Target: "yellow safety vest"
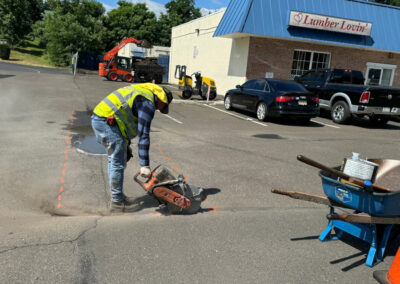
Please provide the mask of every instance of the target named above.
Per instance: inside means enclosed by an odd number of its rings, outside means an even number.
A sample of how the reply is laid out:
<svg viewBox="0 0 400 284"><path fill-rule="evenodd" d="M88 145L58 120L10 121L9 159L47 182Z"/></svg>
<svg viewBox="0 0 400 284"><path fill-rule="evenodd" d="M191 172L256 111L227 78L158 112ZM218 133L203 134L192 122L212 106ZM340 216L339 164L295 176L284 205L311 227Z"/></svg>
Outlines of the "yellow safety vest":
<svg viewBox="0 0 400 284"><path fill-rule="evenodd" d="M110 94L98 104L95 108L93 112L100 117L105 117L114 116L118 126L123 136L129 141L137 136L137 128L138 118L133 115L132 108L133 103L135 98L139 95L143 96L154 104L154 97L153 93L146 89L140 87L140 85L131 85L126 87L119 89Z"/></svg>

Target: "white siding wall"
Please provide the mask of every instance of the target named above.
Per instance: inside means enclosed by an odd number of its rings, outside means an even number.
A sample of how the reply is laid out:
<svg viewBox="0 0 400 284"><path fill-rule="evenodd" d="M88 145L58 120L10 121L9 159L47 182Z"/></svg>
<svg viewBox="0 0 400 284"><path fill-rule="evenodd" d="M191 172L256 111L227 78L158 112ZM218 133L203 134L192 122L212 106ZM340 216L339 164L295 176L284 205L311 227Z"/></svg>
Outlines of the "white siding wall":
<svg viewBox="0 0 400 284"><path fill-rule="evenodd" d="M129 57L133 56L134 52L134 51L143 52L145 57L157 57L162 56L169 55L170 49L170 47L153 46L153 48L149 49L138 47L134 44L133 43L129 43L124 46L118 53L119 56L124 57Z"/></svg>
<svg viewBox="0 0 400 284"><path fill-rule="evenodd" d="M224 13L224 12L209 15L181 25L172 29L169 80L170 83L177 84L179 79L174 78L176 65L186 65L188 75L200 70L203 76L210 77L215 80L218 94L223 96L227 90L233 88L238 84L244 83L246 79L247 62L249 46L249 37L232 39L226 38L212 37Z"/></svg>

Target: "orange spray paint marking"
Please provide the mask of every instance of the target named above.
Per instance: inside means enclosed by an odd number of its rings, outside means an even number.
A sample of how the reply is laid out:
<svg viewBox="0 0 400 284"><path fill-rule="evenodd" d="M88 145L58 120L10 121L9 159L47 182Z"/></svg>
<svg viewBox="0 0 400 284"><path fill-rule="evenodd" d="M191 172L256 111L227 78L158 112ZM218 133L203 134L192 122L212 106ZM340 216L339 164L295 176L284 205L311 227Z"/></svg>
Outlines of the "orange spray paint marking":
<svg viewBox="0 0 400 284"><path fill-rule="evenodd" d="M161 214L162 213L154 212L150 212L149 215L151 215L160 216Z"/></svg>
<svg viewBox="0 0 400 284"><path fill-rule="evenodd" d="M171 159L171 158L167 156L166 158L169 162Z"/></svg>
<svg viewBox="0 0 400 284"><path fill-rule="evenodd" d="M67 163L68 158L67 153L68 155L68 149L70 149L71 139L71 131L70 129L67 133L67 137L66 144L67 142L66 148L64 152L65 156L65 160L63 164L64 168L61 172L62 176L60 179L60 181L63 185L64 181L64 177L66 174L66 168L68 164ZM61 195L64 190L64 187L61 185L59 189L58 201L57 206L58 210L61 206L62 195L61 197ZM72 111L70 120L69 125L72 126L73 124L73 119L75 111L74 108Z"/></svg>
<svg viewBox="0 0 400 284"><path fill-rule="evenodd" d="M157 144L153 144L154 148L155 147L159 146Z"/></svg>
<svg viewBox="0 0 400 284"><path fill-rule="evenodd" d="M179 170L179 167L177 165L173 165L173 168L177 170Z"/></svg>
<svg viewBox="0 0 400 284"><path fill-rule="evenodd" d="M184 178L187 182L188 180L188 179L185 175Z"/></svg>
<svg viewBox="0 0 400 284"><path fill-rule="evenodd" d="M159 151L161 154L163 152L160 148Z"/></svg>

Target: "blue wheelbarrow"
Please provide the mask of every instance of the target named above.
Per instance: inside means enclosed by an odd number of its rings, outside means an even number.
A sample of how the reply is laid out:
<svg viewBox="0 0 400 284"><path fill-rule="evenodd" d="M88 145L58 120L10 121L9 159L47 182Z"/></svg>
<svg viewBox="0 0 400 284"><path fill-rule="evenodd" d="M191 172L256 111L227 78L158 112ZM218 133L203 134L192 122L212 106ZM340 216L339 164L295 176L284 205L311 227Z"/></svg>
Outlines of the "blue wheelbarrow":
<svg viewBox="0 0 400 284"><path fill-rule="evenodd" d="M349 176L340 171L338 167L334 168L330 168L301 155L296 158L305 163L320 169L319 176L321 177L323 190L326 196L321 196L313 195L301 192L273 189L272 192L277 194L286 195L293 198L328 205L330 209L330 213L326 216L329 220L328 225L319 238L322 241L338 240L342 237L343 233L347 233L370 244L370 247L365 264L371 267L383 260L385 251L392 228L396 224L400 224L400 191L391 190L383 186L400 187L400 175L396 175L400 168L400 161L396 160L380 159L369 160L379 165L375 184ZM339 214L335 211L338 207L352 210L352 213Z"/></svg>

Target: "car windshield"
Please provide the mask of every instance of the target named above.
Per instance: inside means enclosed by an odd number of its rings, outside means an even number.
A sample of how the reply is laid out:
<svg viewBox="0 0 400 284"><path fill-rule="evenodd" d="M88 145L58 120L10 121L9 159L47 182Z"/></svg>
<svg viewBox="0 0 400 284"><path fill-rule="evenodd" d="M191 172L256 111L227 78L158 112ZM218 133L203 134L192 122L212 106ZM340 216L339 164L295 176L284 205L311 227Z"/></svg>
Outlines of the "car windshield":
<svg viewBox="0 0 400 284"><path fill-rule="evenodd" d="M307 92L307 90L302 86L297 83L293 82L279 81L269 81L269 83L273 88L275 91L294 92Z"/></svg>

